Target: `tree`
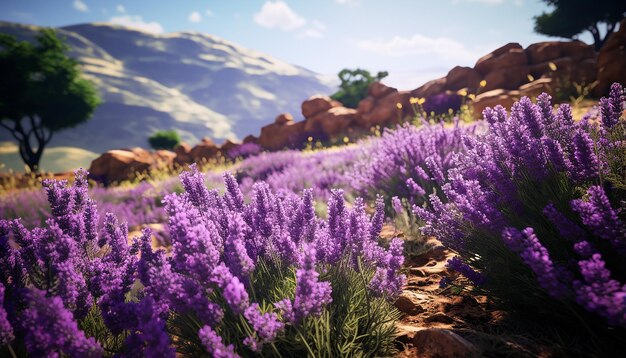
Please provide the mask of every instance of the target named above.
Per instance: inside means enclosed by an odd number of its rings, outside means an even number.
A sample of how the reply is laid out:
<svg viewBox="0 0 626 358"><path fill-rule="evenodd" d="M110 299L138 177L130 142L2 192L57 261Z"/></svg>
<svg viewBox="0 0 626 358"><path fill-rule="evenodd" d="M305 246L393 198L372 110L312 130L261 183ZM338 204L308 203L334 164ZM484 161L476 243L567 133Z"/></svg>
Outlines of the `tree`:
<svg viewBox="0 0 626 358"><path fill-rule="evenodd" d="M18 143L19 153L24 162L32 172L38 172L41 158L45 147L50 141L55 132L78 125L89 119L100 101L94 85L81 77L77 62L66 55L69 48L52 29L42 29L36 38L36 44L25 41L17 41L15 37L0 33L0 109L0 127L6 129Z"/></svg>
<svg viewBox="0 0 626 358"><path fill-rule="evenodd" d="M148 138L149 143L153 149L164 149L171 150L175 147L180 143L181 139L177 132L173 130L167 131L158 131Z"/></svg>
<svg viewBox="0 0 626 358"><path fill-rule="evenodd" d="M626 12L626 1L612 0L597 0L593 1L585 0L542 0L546 3L554 7L553 11L547 13L545 12L540 15L535 17L535 32L550 36L574 39L579 34L585 31L589 31L592 34L596 51L598 52L608 37L616 28L619 22L624 16ZM602 37L601 30L601 24L606 25L606 33Z"/></svg>
<svg viewBox="0 0 626 358"><path fill-rule="evenodd" d="M366 97L368 89L371 83L379 81L388 76L388 72L384 71L378 72L375 77L370 74L368 70L358 69L353 70L345 69L339 72L338 76L341 82L339 91L332 95L331 98L340 102L345 106L351 108L357 108L359 102Z"/></svg>

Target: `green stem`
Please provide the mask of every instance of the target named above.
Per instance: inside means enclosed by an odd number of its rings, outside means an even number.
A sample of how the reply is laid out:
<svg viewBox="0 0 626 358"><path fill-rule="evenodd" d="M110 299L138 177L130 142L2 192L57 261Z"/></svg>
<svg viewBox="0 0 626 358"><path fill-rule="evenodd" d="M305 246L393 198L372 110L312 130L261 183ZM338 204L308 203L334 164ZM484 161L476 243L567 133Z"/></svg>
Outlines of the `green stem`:
<svg viewBox="0 0 626 358"><path fill-rule="evenodd" d="M12 347L11 344L7 344L8 349L12 357L13 358L17 358L17 356Z"/></svg>
<svg viewBox="0 0 626 358"><path fill-rule="evenodd" d="M310 357L315 357L315 355L311 348L307 342L305 338L302 334L299 328L296 328L297 333L298 331L298 336L299 336L306 347L310 355Z"/></svg>

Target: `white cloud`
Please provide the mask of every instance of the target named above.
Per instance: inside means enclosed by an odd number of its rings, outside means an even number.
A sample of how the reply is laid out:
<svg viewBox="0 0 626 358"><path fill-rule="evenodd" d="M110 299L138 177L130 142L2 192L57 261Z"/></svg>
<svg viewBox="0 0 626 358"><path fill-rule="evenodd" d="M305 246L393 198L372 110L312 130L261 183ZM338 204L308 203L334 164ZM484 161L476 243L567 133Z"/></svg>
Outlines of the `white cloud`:
<svg viewBox="0 0 626 358"><path fill-rule="evenodd" d="M109 22L141 30L142 31L153 33L163 33L163 28L161 24L157 22L148 22L144 21L142 17L137 15L120 15L109 19Z"/></svg>
<svg viewBox="0 0 626 358"><path fill-rule="evenodd" d="M120 13L125 13L126 11L125 7L122 5L120 4L116 6L116 10Z"/></svg>
<svg viewBox="0 0 626 358"><path fill-rule="evenodd" d="M88 12L89 10L88 6L81 0L74 0L73 4L73 8L81 12Z"/></svg>
<svg viewBox="0 0 626 358"><path fill-rule="evenodd" d="M335 2L341 5L354 5L358 4L358 0L335 0Z"/></svg>
<svg viewBox="0 0 626 358"><path fill-rule="evenodd" d="M324 33L326 29L326 25L317 20L313 20L312 22L311 20L311 26L305 29L304 30L299 36L301 37L314 38L320 38L324 37Z"/></svg>
<svg viewBox="0 0 626 358"><path fill-rule="evenodd" d="M306 24L306 19L300 16L290 9L286 3L280 0L274 1L275 2L269 1L265 2L262 7L260 12L254 15L254 21L260 26L273 29L276 28L285 31L291 31L300 28Z"/></svg>
<svg viewBox="0 0 626 358"><path fill-rule="evenodd" d="M202 17L200 13L197 11L193 11L195 12L190 13L188 17L188 21L192 23L198 23L202 21Z"/></svg>
<svg viewBox="0 0 626 358"><path fill-rule="evenodd" d="M444 60L466 61L474 61L480 57L480 53L466 48L464 44L450 38L444 37L432 38L419 34L415 34L409 37L396 36L389 40L362 40L357 42L356 46L360 49L367 51L376 53L382 56L396 57L426 55L434 55Z"/></svg>
<svg viewBox="0 0 626 358"><path fill-rule="evenodd" d="M212 10L208 9L205 12L206 15L210 17L214 16L214 14Z"/></svg>

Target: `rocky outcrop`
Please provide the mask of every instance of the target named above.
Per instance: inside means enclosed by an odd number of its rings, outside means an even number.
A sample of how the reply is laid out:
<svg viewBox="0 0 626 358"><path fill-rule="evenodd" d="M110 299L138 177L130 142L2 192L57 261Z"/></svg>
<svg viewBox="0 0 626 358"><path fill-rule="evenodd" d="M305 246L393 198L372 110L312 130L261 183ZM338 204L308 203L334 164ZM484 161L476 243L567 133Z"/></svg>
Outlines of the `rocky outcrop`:
<svg viewBox="0 0 626 358"><path fill-rule="evenodd" d="M163 150L153 152L137 147L130 149L111 150L106 152L92 162L89 169L90 177L106 184L132 179L139 173L145 173L157 168L171 165L174 161L176 154L172 152Z"/></svg>
<svg viewBox="0 0 626 358"><path fill-rule="evenodd" d="M618 82L622 84L626 84L626 17L621 23L618 31L610 35L599 53L597 66L598 68L598 74L597 76L598 84L595 89L595 95L599 97L608 94L609 88L613 82Z"/></svg>

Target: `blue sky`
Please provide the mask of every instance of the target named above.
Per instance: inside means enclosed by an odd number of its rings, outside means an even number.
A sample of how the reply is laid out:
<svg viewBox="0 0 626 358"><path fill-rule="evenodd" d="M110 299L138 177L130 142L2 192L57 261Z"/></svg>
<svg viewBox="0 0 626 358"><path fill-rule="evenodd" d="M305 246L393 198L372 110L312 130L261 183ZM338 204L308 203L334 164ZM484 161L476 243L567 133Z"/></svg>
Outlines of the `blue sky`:
<svg viewBox="0 0 626 358"><path fill-rule="evenodd" d="M47 26L60 26L89 22L113 22L140 27L153 32L197 31L219 36L244 46L323 74L335 74L343 68L363 68L373 71L386 70L391 73L386 82L401 89L412 89L429 80L443 75L455 65L473 65L480 56L508 42L519 42L524 46L550 38L533 33L533 17L548 9L540 0L273 0L183 0L159 1L111 0L1 0L0 5L0 20Z"/></svg>

